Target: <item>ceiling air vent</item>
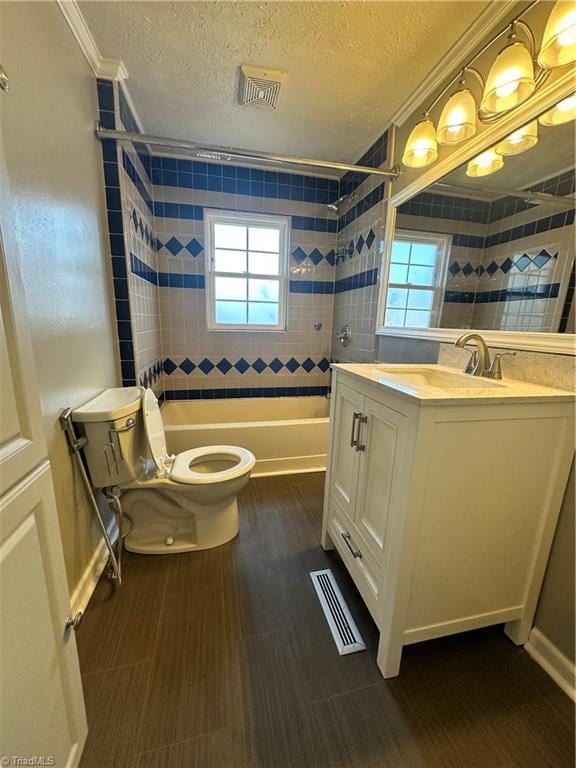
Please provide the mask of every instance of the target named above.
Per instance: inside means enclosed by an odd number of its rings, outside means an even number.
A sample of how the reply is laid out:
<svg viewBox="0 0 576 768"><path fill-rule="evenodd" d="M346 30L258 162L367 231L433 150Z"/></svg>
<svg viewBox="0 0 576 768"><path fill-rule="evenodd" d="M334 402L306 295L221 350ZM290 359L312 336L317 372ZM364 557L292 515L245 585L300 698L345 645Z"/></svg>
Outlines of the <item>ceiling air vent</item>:
<svg viewBox="0 0 576 768"><path fill-rule="evenodd" d="M240 65L239 104L268 109L276 109L281 85L285 82L287 76L286 72L247 65Z"/></svg>

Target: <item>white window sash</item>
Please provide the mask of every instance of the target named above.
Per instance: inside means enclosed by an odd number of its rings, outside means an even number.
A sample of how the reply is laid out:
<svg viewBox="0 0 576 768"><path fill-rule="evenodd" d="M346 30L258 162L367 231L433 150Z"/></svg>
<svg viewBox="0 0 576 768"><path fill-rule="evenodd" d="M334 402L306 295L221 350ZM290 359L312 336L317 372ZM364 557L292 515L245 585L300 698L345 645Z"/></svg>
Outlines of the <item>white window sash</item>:
<svg viewBox="0 0 576 768"><path fill-rule="evenodd" d="M290 218L286 216L212 210L205 210L204 215L205 228L206 278L206 312L208 329L216 331L264 331L277 332L286 330L286 314L288 283L288 263L290 228ZM280 234L279 243L279 274L274 275L254 273L248 271L238 272L215 271L214 266L214 227L216 223L237 225L254 228L258 227L278 229ZM216 300L215 295L215 277L234 277L238 278L271 280L279 282L279 302L263 302L278 305L278 323L274 325L249 323L241 324L229 324L217 323L215 317ZM270 252L246 248L238 249L226 249L246 253L268 253ZM246 304L259 302L250 302L247 297Z"/></svg>

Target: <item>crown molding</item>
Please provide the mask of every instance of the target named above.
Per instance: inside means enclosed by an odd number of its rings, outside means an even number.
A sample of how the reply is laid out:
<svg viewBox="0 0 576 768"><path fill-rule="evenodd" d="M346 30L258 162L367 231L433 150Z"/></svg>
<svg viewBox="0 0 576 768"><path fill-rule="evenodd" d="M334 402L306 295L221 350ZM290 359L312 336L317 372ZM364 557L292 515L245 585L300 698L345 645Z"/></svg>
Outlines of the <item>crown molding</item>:
<svg viewBox="0 0 576 768"><path fill-rule="evenodd" d="M390 122L398 126L402 125L424 101L432 97L439 88L454 72L456 63L468 60L475 52L478 47L500 22L508 16L518 4L518 0L506 0L502 2L491 2L487 6L455 44L450 49L442 59L430 72L415 90L409 98L391 118Z"/></svg>
<svg viewBox="0 0 576 768"><path fill-rule="evenodd" d="M88 63L96 76L120 81L128 79L128 72L122 61L109 58L102 56L95 40L84 18L76 0L56 0Z"/></svg>

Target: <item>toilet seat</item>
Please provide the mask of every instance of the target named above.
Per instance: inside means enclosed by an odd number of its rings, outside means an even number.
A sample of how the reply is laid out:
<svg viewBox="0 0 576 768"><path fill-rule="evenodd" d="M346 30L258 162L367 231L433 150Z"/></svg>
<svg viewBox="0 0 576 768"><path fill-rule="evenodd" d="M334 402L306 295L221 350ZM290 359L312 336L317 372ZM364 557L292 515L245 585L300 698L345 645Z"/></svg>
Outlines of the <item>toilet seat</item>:
<svg viewBox="0 0 576 768"><path fill-rule="evenodd" d="M237 446L221 445L207 446L182 452L175 457L169 471L170 479L179 483L203 485L229 481L243 475L253 468L255 462L253 454L247 450ZM233 462L232 466L220 471L198 472L191 465L202 462L221 461Z"/></svg>
<svg viewBox="0 0 576 768"><path fill-rule="evenodd" d="M207 446L186 451L174 456L168 455L163 424L156 397L151 389L146 389L143 398L143 417L148 444L160 476L179 483L201 485L211 485L232 480L245 474L253 468L256 460L251 452L241 447L225 445ZM191 465L211 462L217 463L221 461L233 463L230 467L217 471L195 471Z"/></svg>

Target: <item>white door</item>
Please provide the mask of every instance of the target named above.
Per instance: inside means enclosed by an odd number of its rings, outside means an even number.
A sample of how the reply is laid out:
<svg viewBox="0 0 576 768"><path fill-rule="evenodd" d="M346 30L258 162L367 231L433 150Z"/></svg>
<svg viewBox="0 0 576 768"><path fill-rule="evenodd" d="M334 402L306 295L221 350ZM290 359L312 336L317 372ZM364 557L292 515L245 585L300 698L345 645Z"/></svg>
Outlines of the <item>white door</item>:
<svg viewBox="0 0 576 768"><path fill-rule="evenodd" d="M362 417L364 402L364 396L343 384L338 383L335 394L336 400L334 408L334 425L331 467L331 493L343 513L347 515L351 522L354 518L354 509L358 477L359 453L356 446L361 425L359 421Z"/></svg>
<svg viewBox="0 0 576 768"><path fill-rule="evenodd" d="M69 609L69 598L50 465L47 459L40 406L23 294L18 267L20 260L11 217L11 202L2 135L2 113L10 94L0 93L0 755L14 760L45 759L42 764L73 767L78 764L87 732L87 727L75 638L65 625Z"/></svg>
<svg viewBox="0 0 576 768"><path fill-rule="evenodd" d="M390 512L394 505L400 478L398 474L402 467L401 457L403 445L405 417L391 409L369 398L365 398L364 411L367 421L362 426L361 439L362 455L359 473L357 501L355 507L354 522L378 561L386 567L387 529Z"/></svg>

